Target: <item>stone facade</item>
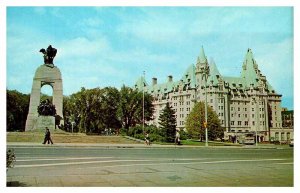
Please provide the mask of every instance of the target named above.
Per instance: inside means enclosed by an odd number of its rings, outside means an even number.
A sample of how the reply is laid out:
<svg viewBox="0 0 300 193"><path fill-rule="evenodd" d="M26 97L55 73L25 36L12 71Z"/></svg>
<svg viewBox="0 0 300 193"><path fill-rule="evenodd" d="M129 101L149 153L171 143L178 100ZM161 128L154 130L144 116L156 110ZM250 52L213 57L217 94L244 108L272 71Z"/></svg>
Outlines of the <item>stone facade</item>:
<svg viewBox="0 0 300 193"><path fill-rule="evenodd" d="M36 130L45 130L46 127L50 129L51 130L55 130L55 117L53 116L38 116L37 120L37 124L35 124L33 129Z"/></svg>
<svg viewBox="0 0 300 193"><path fill-rule="evenodd" d="M152 95L155 99L153 103L155 108L152 124L158 125L158 121L159 115L167 102L176 110L177 128L181 129L185 129L185 121L192 109L196 101L205 101L205 89L207 92L207 102L215 111L219 116L222 125L225 129L225 139L235 136L240 136L249 133L257 132L260 141L266 141L270 139L271 129L278 129L282 128L281 108L281 95L276 92L269 83L264 75L262 75L254 58L251 49L248 49L245 56L240 77L227 77L220 74L214 61L213 60L208 63L203 46L197 59L196 65L190 65L179 81L173 81L172 76L168 76L167 81L161 84L157 84L157 79L153 77L151 85L148 85L144 78L140 76L134 87L141 91L144 91ZM206 83L203 71L204 67L209 67L209 75Z"/></svg>
<svg viewBox="0 0 300 193"><path fill-rule="evenodd" d="M32 89L30 97L29 111L26 122L25 131L28 131L38 129L42 129L44 130L46 128L39 128L37 127L38 117L38 113L37 109L40 103L41 93L41 87L45 85L50 85L53 89L53 105L55 105L56 110L56 114L60 116L61 117L63 117L63 94L62 79L60 70L55 66L43 65L41 65L41 66L37 68L33 81Z"/></svg>

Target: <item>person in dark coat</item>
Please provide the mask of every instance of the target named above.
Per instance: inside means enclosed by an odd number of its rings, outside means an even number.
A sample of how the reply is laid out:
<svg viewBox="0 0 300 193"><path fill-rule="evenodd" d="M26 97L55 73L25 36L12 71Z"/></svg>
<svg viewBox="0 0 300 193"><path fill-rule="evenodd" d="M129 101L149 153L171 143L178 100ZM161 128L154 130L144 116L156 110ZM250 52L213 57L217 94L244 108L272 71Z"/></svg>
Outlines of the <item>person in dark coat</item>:
<svg viewBox="0 0 300 193"><path fill-rule="evenodd" d="M46 143L50 144L50 141L52 145L53 143L53 142L51 138L51 134L49 129L46 127L45 137L44 140L43 144L47 144Z"/></svg>

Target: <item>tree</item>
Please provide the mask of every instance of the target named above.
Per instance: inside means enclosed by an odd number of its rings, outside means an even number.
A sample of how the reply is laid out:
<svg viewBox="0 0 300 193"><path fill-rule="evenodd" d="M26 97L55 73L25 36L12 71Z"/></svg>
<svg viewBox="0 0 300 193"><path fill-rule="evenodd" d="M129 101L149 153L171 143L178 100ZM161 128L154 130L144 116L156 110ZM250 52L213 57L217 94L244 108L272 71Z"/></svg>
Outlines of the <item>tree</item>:
<svg viewBox="0 0 300 193"><path fill-rule="evenodd" d="M64 97L64 110L65 130L70 131L72 122L75 123L75 130L80 132L91 133L96 133L100 134L106 129L112 128L113 129L121 128L121 124L117 116L117 111L119 106L120 96L119 92L116 88L110 87L106 87L102 89L99 88L89 89L82 88L81 91L71 95L70 97Z"/></svg>
<svg viewBox="0 0 300 193"><path fill-rule="evenodd" d="M119 129L121 126L121 124L117 116L118 106L119 108L120 95L119 91L115 88L111 87L105 87L101 96L102 97L101 101L102 101L101 105L102 119L104 127L108 129L110 128Z"/></svg>
<svg viewBox="0 0 300 193"><path fill-rule="evenodd" d="M100 133L103 128L103 123L101 120L101 108L101 96L103 92L100 88L89 89L85 89L83 86L80 91L74 94L72 94L67 102L66 107L70 109L64 109L65 119L66 120L70 121L69 122L77 120L78 122L77 126L79 131L79 132L90 133ZM67 125L70 124L67 121Z"/></svg>
<svg viewBox="0 0 300 193"><path fill-rule="evenodd" d="M125 85L121 88L120 93L120 101L118 111L118 115L120 122L121 120L122 125L126 130L127 134L128 132L129 127L135 126L137 124L142 124L143 120L143 93L138 91L138 90L127 87ZM145 116L145 121L147 121L151 120L153 114L154 108L152 103L153 99L151 95L145 93L144 98L145 110L144 108Z"/></svg>
<svg viewBox="0 0 300 193"><path fill-rule="evenodd" d="M29 108L30 95L26 94L23 94L15 90L7 90L6 94L7 96L7 131L17 131L17 130L21 131L25 131L25 126Z"/></svg>
<svg viewBox="0 0 300 193"><path fill-rule="evenodd" d="M167 142L174 142L176 131L176 121L175 112L170 106L168 102L165 107L159 117L159 123L161 130L163 138L164 136L164 141Z"/></svg>
<svg viewBox="0 0 300 193"><path fill-rule="evenodd" d="M186 127L188 134L192 136L194 138L199 138L202 140L205 136L205 129L204 125L205 119L205 106L204 102L197 102L194 106L191 112L188 116L186 120ZM207 110L208 114L207 127L208 133L208 137L210 140L214 140L217 138L223 138L224 136L224 130L221 126L220 121L215 111L209 106L208 106Z"/></svg>

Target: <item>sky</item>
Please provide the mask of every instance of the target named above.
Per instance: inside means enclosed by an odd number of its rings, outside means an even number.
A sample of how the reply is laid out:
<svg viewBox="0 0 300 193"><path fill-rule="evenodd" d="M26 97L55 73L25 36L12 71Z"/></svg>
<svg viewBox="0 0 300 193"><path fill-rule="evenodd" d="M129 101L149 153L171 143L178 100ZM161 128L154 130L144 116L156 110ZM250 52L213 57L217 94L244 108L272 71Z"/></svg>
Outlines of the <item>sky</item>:
<svg viewBox="0 0 300 193"><path fill-rule="evenodd" d="M11 90L15 89L28 95L31 91L33 77L36 69L43 64L43 58L39 50L43 48L47 48L50 44L59 51L53 62L61 70L63 82L63 95L70 95L78 91L81 87L90 88L111 86L119 88L124 84L132 87L145 70L146 81L151 85L152 77L156 77L159 83L167 82L167 76L172 75L174 81L178 81L189 66L196 63L202 45L209 61L213 58L222 76L239 77L242 69L242 64L248 48L251 48L260 70L278 94L282 94L282 106L294 110L294 97L293 30L293 7L274 7L141 7L7 7L6 30L7 45L6 50L6 87ZM42 88L42 92L52 95L50 86Z"/></svg>

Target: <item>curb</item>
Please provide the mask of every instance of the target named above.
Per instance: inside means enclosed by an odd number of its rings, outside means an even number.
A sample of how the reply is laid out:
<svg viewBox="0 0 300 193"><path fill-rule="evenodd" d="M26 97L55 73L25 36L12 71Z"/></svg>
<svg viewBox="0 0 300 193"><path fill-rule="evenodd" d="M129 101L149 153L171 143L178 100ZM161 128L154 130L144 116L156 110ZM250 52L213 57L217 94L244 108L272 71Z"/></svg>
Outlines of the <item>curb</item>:
<svg viewBox="0 0 300 193"><path fill-rule="evenodd" d="M227 148L233 149L231 148L248 149L283 149L286 147L266 146L209 146L207 147L203 146L183 145L177 146L179 145L169 145L151 144L150 146L146 146L146 145L142 143L138 144L118 144L98 143L89 143L91 144L85 143L56 143L52 145L48 144L35 143L17 142L6 142L7 146L14 146L18 148L25 147L39 148L46 147L60 147L62 148L75 147L98 148L180 148L178 149L187 148L207 148L211 149L220 148L226 149Z"/></svg>

